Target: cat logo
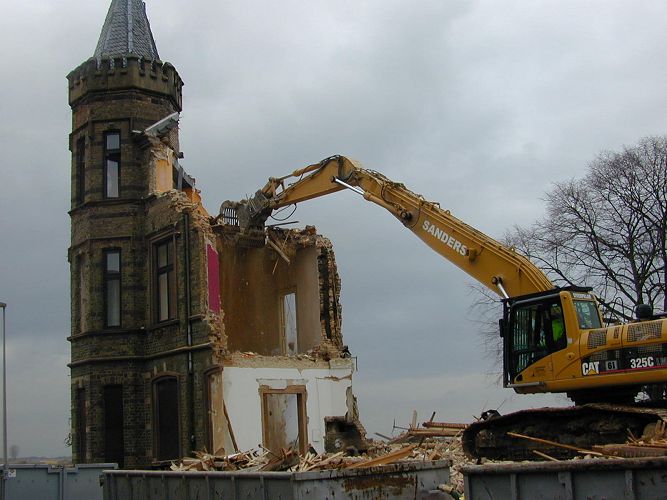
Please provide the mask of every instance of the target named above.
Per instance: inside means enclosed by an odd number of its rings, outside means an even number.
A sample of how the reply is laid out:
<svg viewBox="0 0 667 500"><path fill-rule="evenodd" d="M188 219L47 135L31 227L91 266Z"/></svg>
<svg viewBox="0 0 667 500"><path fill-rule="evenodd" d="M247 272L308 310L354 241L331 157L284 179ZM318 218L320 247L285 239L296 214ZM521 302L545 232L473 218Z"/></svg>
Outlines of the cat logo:
<svg viewBox="0 0 667 500"><path fill-rule="evenodd" d="M599 361L595 361L591 362L582 362L582 373L584 376L591 375L597 375L599 372Z"/></svg>

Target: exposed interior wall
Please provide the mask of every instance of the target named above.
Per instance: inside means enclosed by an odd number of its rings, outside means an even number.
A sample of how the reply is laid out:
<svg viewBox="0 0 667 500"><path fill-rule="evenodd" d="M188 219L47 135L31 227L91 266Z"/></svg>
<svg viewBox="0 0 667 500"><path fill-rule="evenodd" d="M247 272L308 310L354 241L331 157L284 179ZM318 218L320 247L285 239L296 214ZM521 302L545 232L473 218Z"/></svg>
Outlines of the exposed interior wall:
<svg viewBox="0 0 667 500"><path fill-rule="evenodd" d="M325 438L325 417L337 415L345 416L349 411L347 393L352 383L353 363L351 359L338 359L325 362L321 360L301 361L291 358L269 358L258 356L245 358L240 354L225 358L222 374L223 384L223 397L230 423L239 449L246 450L257 446L259 438L265 435L264 427L271 423L262 421L266 418L262 404L262 395L272 391L275 395L294 387L293 394L297 394L300 387L304 387L306 435L309 444L313 446L318 453L324 452ZM285 405L285 411L282 417L293 423L295 416L291 407L298 400L282 398ZM274 403L280 405L280 396ZM223 408L216 408L215 412L221 412Z"/></svg>
<svg viewBox="0 0 667 500"><path fill-rule="evenodd" d="M323 341L320 323L320 303L319 299L320 291L319 276L317 266L317 251L315 247L310 246L299 249L297 253L298 258L294 265L293 272L296 284L297 337L298 352L306 352L314 348Z"/></svg>
<svg viewBox="0 0 667 500"><path fill-rule="evenodd" d="M225 326L229 352L250 351L266 356L285 355L291 353L285 334L286 313L284 296L294 293L296 297L296 354L308 352L316 348L325 341L333 342L330 330L337 332L333 339L340 339L340 309L336 287L331 287L331 280L322 278L322 250L329 241L314 232L314 227L305 230L271 230L266 232L266 241L262 237L254 241L255 246L222 233L219 239L221 306L226 313ZM333 253L328 253L326 266L337 281ZM331 324L330 317L336 317L335 321Z"/></svg>
<svg viewBox="0 0 667 500"><path fill-rule="evenodd" d="M212 448L237 451L252 448L260 443L271 450L292 447L304 453L312 445L319 453L325 450L326 418L335 418L353 427L358 419L352 389L353 361L344 354L341 329L340 283L331 242L309 225L304 229L254 229L242 235L232 218L220 218L214 228L217 238L221 311L224 315L225 349L221 358L221 388L214 382L211 409Z"/></svg>

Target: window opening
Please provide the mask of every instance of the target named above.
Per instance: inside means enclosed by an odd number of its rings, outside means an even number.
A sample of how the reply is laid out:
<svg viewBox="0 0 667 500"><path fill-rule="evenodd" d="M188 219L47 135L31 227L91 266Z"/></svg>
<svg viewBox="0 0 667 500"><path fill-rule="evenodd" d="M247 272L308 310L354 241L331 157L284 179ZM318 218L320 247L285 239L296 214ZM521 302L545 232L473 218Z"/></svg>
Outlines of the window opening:
<svg viewBox="0 0 667 500"><path fill-rule="evenodd" d="M178 391L178 383L176 377L165 377L155 382L154 387L154 415L156 434L156 460L166 460L181 458L180 447Z"/></svg>
<svg viewBox="0 0 667 500"><path fill-rule="evenodd" d="M520 305L513 308L511 315L510 337L511 345L511 376L513 377L540 359L567 346L567 340L562 308L560 300L552 298L548 300Z"/></svg>
<svg viewBox="0 0 667 500"><path fill-rule="evenodd" d="M85 462L86 458L86 425L87 413L85 393L85 388L77 388L76 393L76 403L77 413L76 430L77 448L76 446L77 454L77 458L79 462Z"/></svg>
<svg viewBox="0 0 667 500"><path fill-rule="evenodd" d="M169 240L156 244L154 252L155 272L155 302L156 318L158 322L166 321L175 317L176 295L176 286L174 268L174 247L173 240Z"/></svg>
<svg viewBox="0 0 667 500"><path fill-rule="evenodd" d="M104 387L103 397L104 409L104 429L105 451L104 456L105 462L114 463L118 463L119 467L123 469L124 461L124 440L122 385L110 385Z"/></svg>
<svg viewBox="0 0 667 500"><path fill-rule="evenodd" d="M109 132L105 134L104 153L105 189L105 198L115 198L119 197L120 158L120 132Z"/></svg>
<svg viewBox="0 0 667 500"><path fill-rule="evenodd" d="M105 250L104 261L104 277L105 311L105 327L121 327L121 260L120 249Z"/></svg>
<svg viewBox="0 0 667 500"><path fill-rule="evenodd" d="M78 317L78 332L83 333L87 330L88 324L88 276L85 266L85 256L82 254L77 257L78 287L79 310Z"/></svg>
<svg viewBox="0 0 667 500"><path fill-rule="evenodd" d="M76 200L77 204L82 204L85 200L85 137L82 137L77 140L76 145L75 161L76 165L76 181L77 185L76 192L77 193Z"/></svg>
<svg viewBox="0 0 667 500"><path fill-rule="evenodd" d="M289 292L281 296L280 305L281 305L280 316L281 338L284 344L284 353L290 355L297 354L298 350L297 320L296 315L296 292Z"/></svg>
<svg viewBox="0 0 667 500"><path fill-rule="evenodd" d="M602 327L597 307L595 303L591 301L585 301L575 300L574 303L580 330L581 329L594 329Z"/></svg>

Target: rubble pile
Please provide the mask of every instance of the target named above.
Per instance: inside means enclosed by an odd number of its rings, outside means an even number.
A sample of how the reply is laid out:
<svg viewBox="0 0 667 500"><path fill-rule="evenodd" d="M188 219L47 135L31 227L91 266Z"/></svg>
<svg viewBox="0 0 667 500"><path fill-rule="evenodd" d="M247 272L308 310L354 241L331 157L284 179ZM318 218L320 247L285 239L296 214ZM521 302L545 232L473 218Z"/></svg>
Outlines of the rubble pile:
<svg viewBox="0 0 667 500"><path fill-rule="evenodd" d="M508 435L518 439L528 440L534 443L535 448L531 450L539 459L550 461L562 461L539 450L539 446L555 447L570 450L578 454L571 459L604 458L631 458L667 456L667 433L665 421L659 421L653 424L647 425L641 437L637 438L629 431L627 441L623 443L615 443L591 446L590 449L561 443L554 441L511 432L507 432Z"/></svg>
<svg viewBox="0 0 667 500"><path fill-rule="evenodd" d="M263 448L227 455L216 455L205 452L195 452L193 457L184 458L170 467L174 471L234 471L257 472L271 471L302 472L338 469L354 469L387 465L407 461L423 461L450 460L452 464L450 478L450 485L443 485L454 494L463 492L463 476L457 471L461 466L473 463L463 452L460 437L460 429L453 435L445 436L442 428L434 429L412 429L388 441L368 440L370 446L364 454L355 456L346 451L318 454L312 448L303 455L291 448L274 451ZM435 435L422 435L427 431Z"/></svg>
<svg viewBox="0 0 667 500"><path fill-rule="evenodd" d="M369 449L362 455L350 455L349 450L332 453L317 454L313 449L303 455L292 449L283 449L278 452L262 449L222 456L218 456L203 452L196 452L194 458L185 458L178 464L173 463L170 470L179 471L195 470L202 471L272 471L303 472L336 469L352 469L393 464L398 462L447 460L451 461L449 485L441 485L455 498L464 492L464 479L460 469L465 466L483 463L513 463L470 458L463 451L461 435L466 425L431 422L424 422L423 427L411 426L398 436L383 441L368 439ZM576 449L579 454L574 460L584 460L594 458L620 459L625 458L667 456L667 430L664 421L647 430L641 438L630 435L626 443L596 446L591 449ZM560 461L538 450L540 445L559 446L570 446L522 435L516 435L516 439L528 439L536 445L535 454L543 460Z"/></svg>
<svg viewBox="0 0 667 500"><path fill-rule="evenodd" d="M630 435L626 444L594 446L593 451L608 456L624 458L655 457L660 457L667 456L667 425L665 421L659 421L653 426L649 426L640 438Z"/></svg>
<svg viewBox="0 0 667 500"><path fill-rule="evenodd" d="M316 454L313 449L303 455L292 449L282 449L278 452L259 449L227 455L215 455L205 452L195 452L193 457L185 457L178 463L172 463L171 470L178 471L196 470L201 471L278 471L299 472L315 470L340 469L370 467L390 464L405 460L429 461L455 458L460 459L464 456L459 444L455 442L439 442L429 441L421 444L393 444L373 442L373 445L366 454L358 456L350 456L345 452Z"/></svg>

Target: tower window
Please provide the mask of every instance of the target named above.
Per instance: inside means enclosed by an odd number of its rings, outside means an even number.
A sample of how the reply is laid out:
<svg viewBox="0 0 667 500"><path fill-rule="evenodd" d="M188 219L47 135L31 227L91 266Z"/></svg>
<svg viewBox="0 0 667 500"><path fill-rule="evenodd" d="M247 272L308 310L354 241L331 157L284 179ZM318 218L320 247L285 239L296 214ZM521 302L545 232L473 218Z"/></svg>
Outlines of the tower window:
<svg viewBox="0 0 667 500"><path fill-rule="evenodd" d="M104 257L104 283L105 327L121 327L121 254L119 249L105 250Z"/></svg>
<svg viewBox="0 0 667 500"><path fill-rule="evenodd" d="M85 196L85 137L82 137L77 140L76 145L75 159L76 165L76 204L83 204Z"/></svg>
<svg viewBox="0 0 667 500"><path fill-rule="evenodd" d="M85 462L86 458L86 423L87 413L85 392L85 388L76 388L76 448L79 462Z"/></svg>
<svg viewBox="0 0 667 500"><path fill-rule="evenodd" d="M175 318L176 292L176 283L174 269L174 243L172 239L168 239L158 243L154 247L154 280L156 321L160 322Z"/></svg>
<svg viewBox="0 0 667 500"><path fill-rule="evenodd" d="M124 445L124 433L123 390L122 385L106 385L103 389L104 460L109 463L118 463L119 467L123 469L125 452Z"/></svg>
<svg viewBox="0 0 667 500"><path fill-rule="evenodd" d="M104 160L105 198L115 198L119 197L120 163L120 132L106 132L105 136Z"/></svg>

